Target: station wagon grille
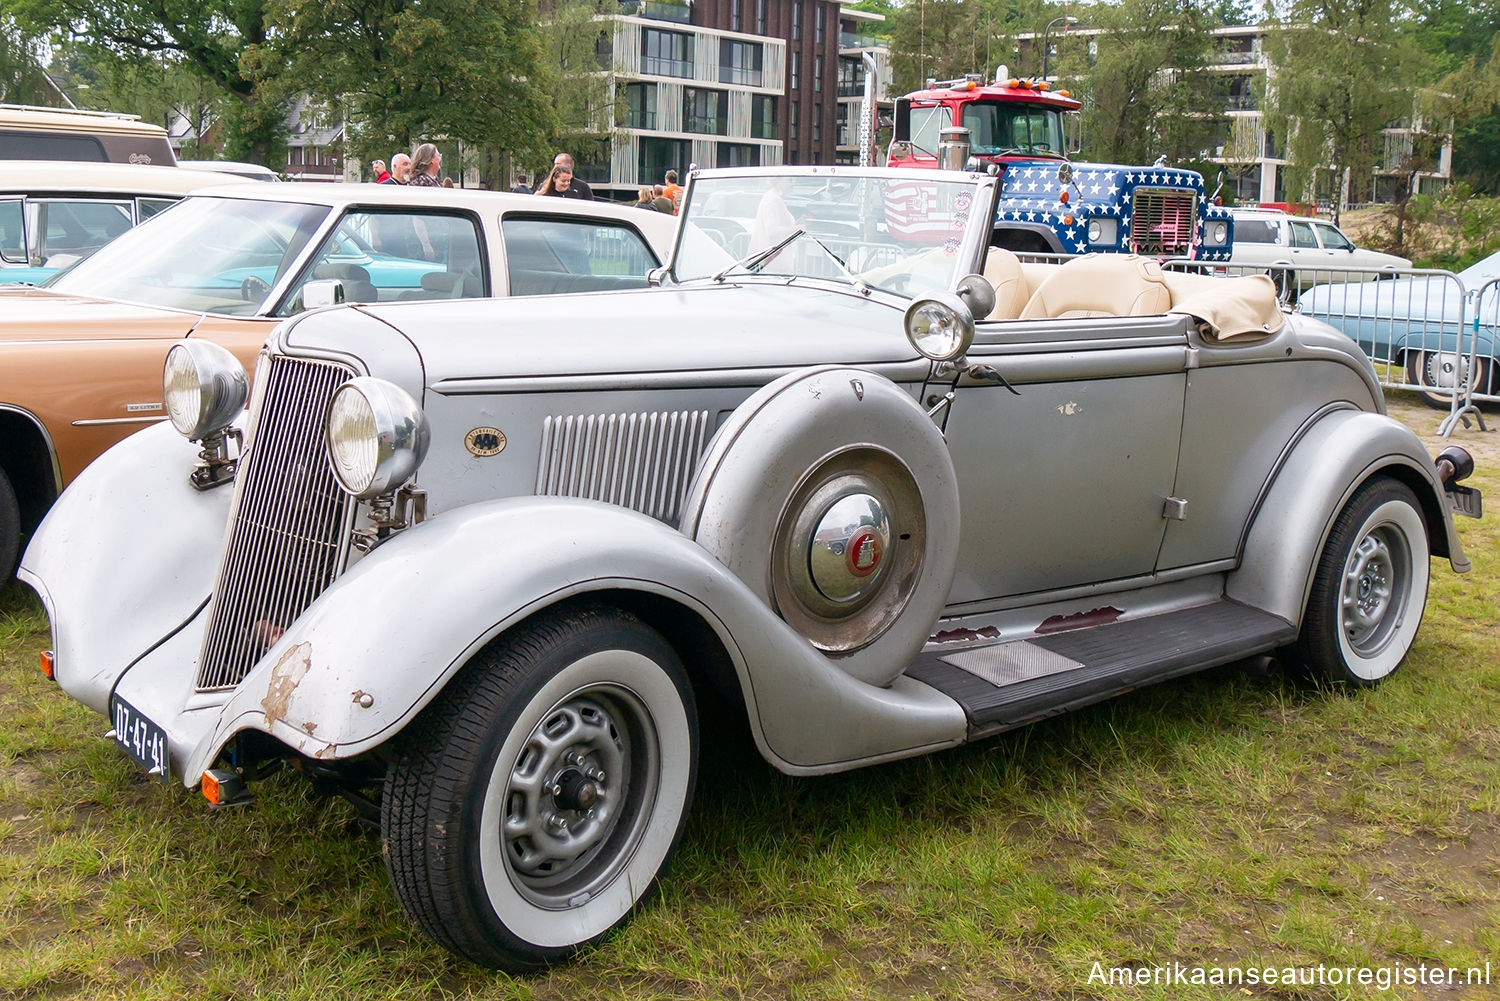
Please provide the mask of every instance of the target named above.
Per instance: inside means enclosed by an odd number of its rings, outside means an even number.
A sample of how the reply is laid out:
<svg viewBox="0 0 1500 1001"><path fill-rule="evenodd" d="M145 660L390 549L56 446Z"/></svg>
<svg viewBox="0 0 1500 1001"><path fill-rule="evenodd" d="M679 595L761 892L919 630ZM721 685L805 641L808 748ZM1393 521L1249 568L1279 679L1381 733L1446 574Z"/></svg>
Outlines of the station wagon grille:
<svg viewBox="0 0 1500 1001"><path fill-rule="evenodd" d="M1131 249L1137 253L1161 256L1184 255L1190 250L1196 222L1196 195L1195 191L1176 189L1138 189L1134 192L1130 231Z"/></svg>
<svg viewBox="0 0 1500 1001"><path fill-rule="evenodd" d="M711 434L710 410L619 414L549 416L543 422L535 494L593 499L629 508L675 525L685 496Z"/></svg>
<svg viewBox="0 0 1500 1001"><path fill-rule="evenodd" d="M355 374L343 365L274 356L264 373L264 393L236 480L234 501L197 678L199 691L236 686L265 651L336 577L349 501L332 476L323 441L324 414L335 389Z"/></svg>

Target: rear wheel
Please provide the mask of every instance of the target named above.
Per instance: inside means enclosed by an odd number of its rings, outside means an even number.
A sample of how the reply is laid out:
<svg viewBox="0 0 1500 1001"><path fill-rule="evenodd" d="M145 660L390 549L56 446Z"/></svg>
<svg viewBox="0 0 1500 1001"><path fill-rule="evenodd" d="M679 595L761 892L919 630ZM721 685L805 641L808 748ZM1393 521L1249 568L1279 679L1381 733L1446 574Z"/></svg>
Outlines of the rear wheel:
<svg viewBox="0 0 1500 1001"><path fill-rule="evenodd" d="M632 615L606 608L589 608L542 618L480 654L411 727L388 774L382 804L382 828L390 879L404 908L431 938L452 951L484 967L525 968L557 960L596 941L627 919L650 889L677 842L687 814L698 748L694 701L680 660L660 635Z"/></svg>
<svg viewBox="0 0 1500 1001"><path fill-rule="evenodd" d="M1429 576L1429 542L1418 500L1408 487L1392 479L1377 479L1361 488L1338 516L1319 561L1297 647L1302 662L1314 676L1326 682L1369 688L1397 670L1415 639L1425 605Z"/></svg>
<svg viewBox="0 0 1500 1001"><path fill-rule="evenodd" d="M19 555L20 529L20 515L16 497L9 481L4 472L0 470L0 586L10 579L15 569Z"/></svg>
<svg viewBox="0 0 1500 1001"><path fill-rule="evenodd" d="M1490 392L1493 360L1484 356L1473 359L1472 376L1469 356L1455 352L1433 351L1411 351L1406 355L1406 375L1409 383L1423 387L1419 392L1420 399L1428 406L1440 410L1450 410L1455 389L1472 384L1475 392Z"/></svg>

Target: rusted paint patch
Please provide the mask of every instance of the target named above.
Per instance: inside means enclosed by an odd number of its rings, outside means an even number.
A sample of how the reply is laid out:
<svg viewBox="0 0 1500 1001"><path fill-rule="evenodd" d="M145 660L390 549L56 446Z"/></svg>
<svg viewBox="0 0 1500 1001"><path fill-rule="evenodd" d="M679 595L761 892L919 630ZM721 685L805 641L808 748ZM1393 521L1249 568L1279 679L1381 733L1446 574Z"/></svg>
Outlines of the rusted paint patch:
<svg viewBox="0 0 1500 1001"><path fill-rule="evenodd" d="M317 728L317 723L315 722L309 721L302 724L302 729L310 736L314 735Z"/></svg>
<svg viewBox="0 0 1500 1001"><path fill-rule="evenodd" d="M940 631L929 638L929 642L938 643L961 642L977 640L997 640L1002 637L997 627L987 626L979 629L959 628Z"/></svg>
<svg viewBox="0 0 1500 1001"><path fill-rule="evenodd" d="M1034 630L1035 634L1040 635L1111 623L1124 614L1122 609L1111 606L1104 606L1099 608L1067 615L1055 615L1043 620Z"/></svg>
<svg viewBox="0 0 1500 1001"><path fill-rule="evenodd" d="M266 697L261 702L268 727L285 718L292 695L310 668L310 643L304 642L293 647L284 654L272 670Z"/></svg>

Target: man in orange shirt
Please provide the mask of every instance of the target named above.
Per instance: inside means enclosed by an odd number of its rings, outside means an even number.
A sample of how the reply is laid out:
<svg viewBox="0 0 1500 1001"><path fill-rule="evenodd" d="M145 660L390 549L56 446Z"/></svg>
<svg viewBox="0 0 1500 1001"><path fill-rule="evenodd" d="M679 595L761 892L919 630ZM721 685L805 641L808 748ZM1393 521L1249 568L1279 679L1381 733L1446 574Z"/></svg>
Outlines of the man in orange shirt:
<svg viewBox="0 0 1500 1001"><path fill-rule="evenodd" d="M677 214L681 206L681 199L684 189L678 183L678 174L676 170L667 170L664 176L665 183L661 193L672 201L672 214Z"/></svg>

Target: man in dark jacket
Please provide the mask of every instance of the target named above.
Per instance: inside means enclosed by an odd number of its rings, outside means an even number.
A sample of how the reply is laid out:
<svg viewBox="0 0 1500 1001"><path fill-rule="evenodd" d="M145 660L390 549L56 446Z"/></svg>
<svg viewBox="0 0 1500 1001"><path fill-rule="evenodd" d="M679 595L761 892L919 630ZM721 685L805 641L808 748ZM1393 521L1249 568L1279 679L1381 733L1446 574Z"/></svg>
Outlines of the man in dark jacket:
<svg viewBox="0 0 1500 1001"><path fill-rule="evenodd" d="M577 197L587 200L594 200L595 196L587 183L576 176L576 168L574 159L569 153L558 153L554 159L554 166L563 166L575 174L570 186L578 192Z"/></svg>

